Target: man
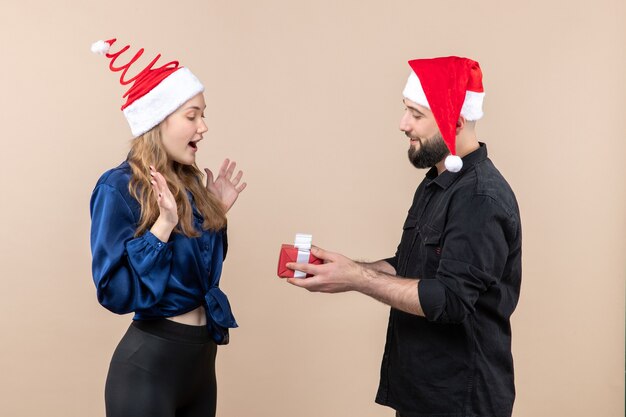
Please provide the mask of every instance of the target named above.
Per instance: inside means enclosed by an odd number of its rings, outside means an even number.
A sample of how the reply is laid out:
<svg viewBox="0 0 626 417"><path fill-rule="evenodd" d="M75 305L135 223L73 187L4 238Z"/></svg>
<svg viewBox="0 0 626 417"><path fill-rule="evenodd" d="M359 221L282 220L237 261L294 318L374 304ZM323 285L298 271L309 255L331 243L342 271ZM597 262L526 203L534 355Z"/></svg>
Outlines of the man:
<svg viewBox="0 0 626 417"><path fill-rule="evenodd" d="M391 306L387 337L376 403L395 408L397 417L511 416L515 394L511 345L510 317L518 301L521 278L521 231L519 210L512 190L487 156L486 145L478 142L475 129L476 120L481 119L483 95L482 74L478 63L467 58L448 57L409 61L412 70L403 93L406 108L399 126L409 139L409 159L416 168L431 168L418 188L404 225L402 237L394 257L371 263L357 263L339 254L313 247L312 254L324 260L323 266L292 263L286 266L314 275L307 279L290 278L287 282L311 291L329 292L358 291Z"/></svg>

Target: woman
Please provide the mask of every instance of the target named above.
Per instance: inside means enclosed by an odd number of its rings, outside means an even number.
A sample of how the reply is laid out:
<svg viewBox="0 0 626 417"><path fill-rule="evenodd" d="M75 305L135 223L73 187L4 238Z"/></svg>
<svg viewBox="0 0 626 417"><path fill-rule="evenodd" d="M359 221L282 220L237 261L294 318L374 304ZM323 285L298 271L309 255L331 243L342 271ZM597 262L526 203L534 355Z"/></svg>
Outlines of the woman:
<svg viewBox="0 0 626 417"><path fill-rule="evenodd" d="M108 52L115 40L92 44L92 50L109 58L111 71L121 71L120 83L132 85L126 94L127 100L122 109L130 125L134 138L126 161L102 175L93 192L91 200L93 275L99 302L108 309L119 314L135 312L134 320L113 354L106 382L105 398L107 417L130 416L170 417L214 416L216 407L215 359L217 344L228 344L228 329L237 326L225 294L218 287L222 265L227 250L226 215L247 183L241 183L242 171L233 176L236 163L225 160L216 179L208 168L206 184L195 162L198 145L208 128L203 120L205 105L202 85L194 75L175 61L154 69L158 56L132 79L125 79L126 73L143 53L141 48L126 65L114 66L118 57L128 50L128 46L113 54Z"/></svg>

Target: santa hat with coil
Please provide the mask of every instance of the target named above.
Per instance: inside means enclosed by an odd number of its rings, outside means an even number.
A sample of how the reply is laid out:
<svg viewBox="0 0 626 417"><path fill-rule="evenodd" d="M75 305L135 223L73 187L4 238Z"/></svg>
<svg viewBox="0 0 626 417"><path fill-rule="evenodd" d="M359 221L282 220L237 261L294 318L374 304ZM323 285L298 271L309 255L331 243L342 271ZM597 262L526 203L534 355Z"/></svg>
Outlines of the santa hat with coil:
<svg viewBox="0 0 626 417"><path fill-rule="evenodd" d="M461 158L456 155L456 148L455 144L457 119L461 116L470 121L479 120L483 115L482 106L485 93L482 84L482 73L478 62L465 58L452 56L428 59L419 59L408 61L412 70L403 92L404 97L432 111L444 141L451 153L445 160L445 166L448 171L457 172L461 170L463 164Z"/></svg>
<svg viewBox="0 0 626 417"><path fill-rule="evenodd" d="M139 49L125 65L115 66L116 60L129 49L131 45L127 45L114 54L108 52L117 39L111 39L106 41L101 40L92 44L91 51L97 54L104 55L110 60L109 69L114 72L121 71L120 80L121 85L133 84L124 95L126 102L121 108L131 128L134 137L142 135L157 125L176 110L189 99L204 91L204 87L196 77L186 68L180 66L178 61L172 61L154 69L154 65L162 55L159 54L143 69L130 79L125 79L126 75L132 64L136 62L144 52L143 48Z"/></svg>

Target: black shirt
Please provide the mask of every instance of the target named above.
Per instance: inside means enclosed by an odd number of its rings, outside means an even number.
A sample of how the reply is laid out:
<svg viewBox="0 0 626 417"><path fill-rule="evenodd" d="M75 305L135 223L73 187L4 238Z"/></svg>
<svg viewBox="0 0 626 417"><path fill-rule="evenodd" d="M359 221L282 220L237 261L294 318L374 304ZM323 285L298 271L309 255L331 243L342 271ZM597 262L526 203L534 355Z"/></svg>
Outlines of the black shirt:
<svg viewBox="0 0 626 417"><path fill-rule="evenodd" d="M419 278L419 298L426 318L391 309L379 388L376 402L396 409L404 416L472 417L479 416L499 417L511 415L515 395L511 341L510 317L518 301L521 279L521 231L519 211L513 191L488 157L486 145L481 143L480 148L463 158L463 169L457 173L445 171L438 176L436 168L431 169L417 189L403 229L402 237L395 256L387 260L396 270L398 277Z"/></svg>

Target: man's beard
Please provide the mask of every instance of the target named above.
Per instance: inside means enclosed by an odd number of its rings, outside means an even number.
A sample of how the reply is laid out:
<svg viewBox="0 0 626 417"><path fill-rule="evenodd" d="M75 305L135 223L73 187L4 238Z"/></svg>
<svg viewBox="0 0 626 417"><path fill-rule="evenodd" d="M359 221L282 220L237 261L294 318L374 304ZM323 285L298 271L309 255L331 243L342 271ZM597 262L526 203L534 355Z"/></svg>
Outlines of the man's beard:
<svg viewBox="0 0 626 417"><path fill-rule="evenodd" d="M449 151L440 133L436 133L432 138L425 140L419 140L420 144L419 149L417 149L411 144L408 150L408 157L411 163L417 168L429 168L434 166L448 155Z"/></svg>

